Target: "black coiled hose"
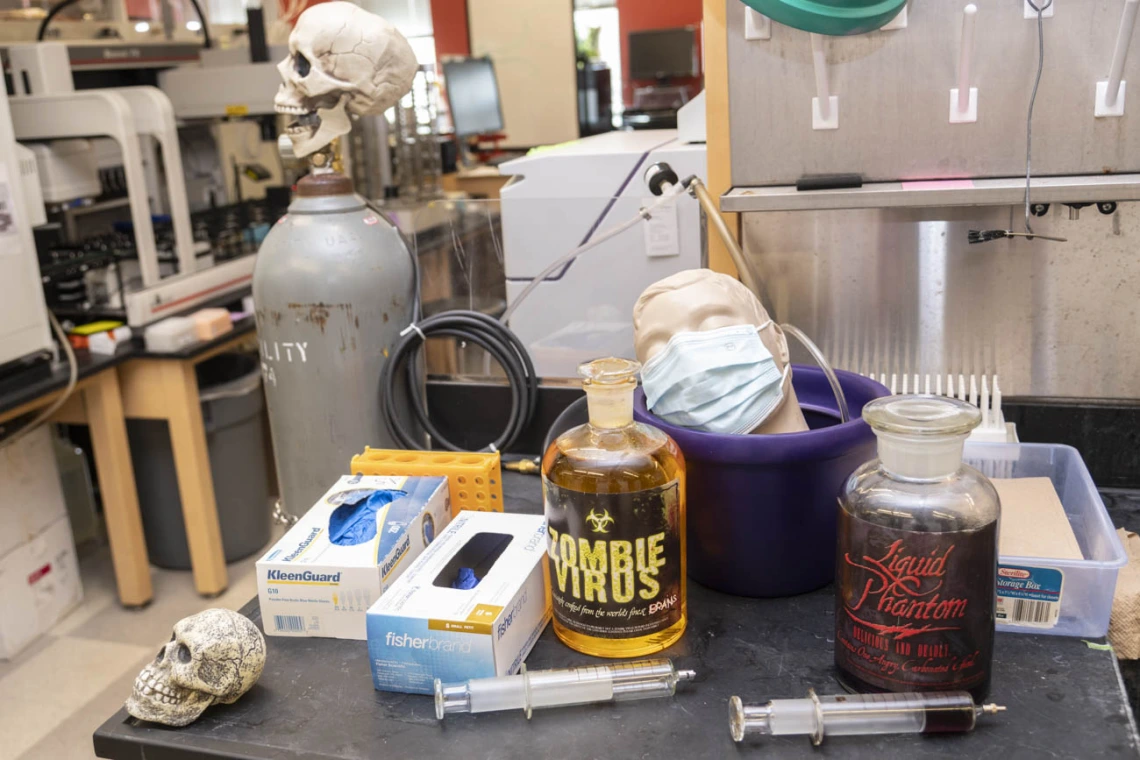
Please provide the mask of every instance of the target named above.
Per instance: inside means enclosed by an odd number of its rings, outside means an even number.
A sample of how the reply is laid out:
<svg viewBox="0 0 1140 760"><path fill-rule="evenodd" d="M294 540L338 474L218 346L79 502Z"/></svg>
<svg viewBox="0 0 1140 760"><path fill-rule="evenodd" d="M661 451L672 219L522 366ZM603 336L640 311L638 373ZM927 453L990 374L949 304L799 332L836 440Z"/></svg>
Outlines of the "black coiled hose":
<svg viewBox="0 0 1140 760"><path fill-rule="evenodd" d="M495 319L476 311L454 310L435 315L418 322L406 331L390 352L381 380L381 408L386 428L399 445L408 449L423 449L422 443L409 431L393 403L396 398L409 398L412 416L431 437L434 445L452 451L467 450L447 440L432 423L422 397L417 389L422 387L418 374L418 353L427 337L450 337L474 343L488 352L506 373L511 395L510 411L503 432L486 448L493 451L504 451L516 440L530 422L537 402L538 385L534 366L522 342L510 329ZM398 388L403 378L407 388Z"/></svg>

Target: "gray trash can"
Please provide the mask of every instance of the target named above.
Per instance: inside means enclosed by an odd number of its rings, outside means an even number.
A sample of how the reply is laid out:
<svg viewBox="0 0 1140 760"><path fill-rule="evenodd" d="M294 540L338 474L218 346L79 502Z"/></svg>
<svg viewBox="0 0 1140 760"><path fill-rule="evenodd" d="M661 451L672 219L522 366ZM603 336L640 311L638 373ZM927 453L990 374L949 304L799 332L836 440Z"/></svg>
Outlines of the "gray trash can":
<svg viewBox="0 0 1140 760"><path fill-rule="evenodd" d="M270 451L266 434L265 407L259 364L255 355L223 354L203 362L196 367L211 469L226 563L254 554L268 543L270 536ZM127 420L129 439L149 560L161 568L184 570L191 567L169 431L165 420Z"/></svg>

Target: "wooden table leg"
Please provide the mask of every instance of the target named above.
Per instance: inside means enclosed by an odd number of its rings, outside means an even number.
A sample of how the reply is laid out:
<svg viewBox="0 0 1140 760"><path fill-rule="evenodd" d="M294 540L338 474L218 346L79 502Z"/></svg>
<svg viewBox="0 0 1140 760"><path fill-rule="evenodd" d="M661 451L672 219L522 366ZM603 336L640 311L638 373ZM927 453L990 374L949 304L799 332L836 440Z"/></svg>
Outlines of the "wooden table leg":
<svg viewBox="0 0 1140 760"><path fill-rule="evenodd" d="M211 596L219 594L227 588L228 582L212 477L195 369L191 362L176 360L147 360L159 373L171 440L195 585L199 594Z"/></svg>
<svg viewBox="0 0 1140 760"><path fill-rule="evenodd" d="M102 498L110 548L120 601L124 606L143 606L151 601L153 593L147 554L117 372L112 368L101 372L90 380L82 391L92 440L94 457Z"/></svg>

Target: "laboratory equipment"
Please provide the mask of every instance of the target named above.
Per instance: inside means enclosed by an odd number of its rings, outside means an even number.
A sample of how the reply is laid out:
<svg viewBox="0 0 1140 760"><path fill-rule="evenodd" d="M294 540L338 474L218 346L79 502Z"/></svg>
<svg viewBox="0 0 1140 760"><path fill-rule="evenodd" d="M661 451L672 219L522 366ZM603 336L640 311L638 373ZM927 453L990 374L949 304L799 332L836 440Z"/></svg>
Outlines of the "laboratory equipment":
<svg viewBox="0 0 1140 760"><path fill-rule="evenodd" d="M1029 231L1016 231L1000 229L998 230L970 230L967 239L970 244L976 244L1004 238L1017 237L1023 237L1031 239L1036 238L1056 242L1068 242L1067 238L1039 234Z"/></svg>
<svg viewBox="0 0 1140 760"><path fill-rule="evenodd" d="M47 145L38 151L42 159L48 199L53 201L53 211L61 216L69 247L83 247L87 243L76 227L78 216L128 208L130 223L109 256L86 261L76 269L73 253L62 255L62 267L50 273L49 297L54 283L62 280L70 308L82 308L92 299L75 287L88 271L113 272L102 281L109 284L105 314L121 316L132 326L139 326L249 287L253 261L249 255L208 267L212 260L198 260L205 243L194 239L175 117L169 98L157 88L145 86L87 89L75 89L70 49L62 42L42 42L30 45L12 45L8 50L16 92L11 101L12 123L18 139ZM153 213L169 214L165 225L156 224ZM104 179L120 177L118 187L111 188ZM91 176L92 162L98 168L98 182ZM51 252L40 251L47 259L55 259ZM102 170L122 166L116 173Z"/></svg>
<svg viewBox="0 0 1140 760"><path fill-rule="evenodd" d="M434 65L422 65L418 69L409 92L397 104L394 114L395 118L394 133L396 139L395 158L395 184L399 199L416 202L443 197L441 181L443 167L438 123L439 97ZM377 119L387 118L378 114Z"/></svg>
<svg viewBox="0 0 1140 760"><path fill-rule="evenodd" d="M968 692L870 694L862 695L817 695L813 689L808 689L808 698L772 700L763 705L744 704L738 695L731 697L729 704L729 721L732 738L739 743L748 735L768 735L772 736L807 735L815 746L819 746L826 736L901 734L958 733L973 731L979 717L996 715L1007 708L994 704L976 705Z"/></svg>
<svg viewBox="0 0 1140 760"><path fill-rule="evenodd" d="M918 393L956 398L978 407L982 415L982 421L970 434L968 440L972 442L1004 442L1015 443L1019 441L1015 423L1006 421L1002 408L1002 392L997 375L957 375L931 375L884 373L876 375L869 372L868 376L886 386L892 395ZM983 472L992 478L995 473Z"/></svg>
<svg viewBox="0 0 1140 760"><path fill-rule="evenodd" d="M696 31L692 26L669 29L657 29L633 32L628 34L629 60L629 76L634 79L665 80L675 77L688 77L700 74L696 46Z"/></svg>
<svg viewBox="0 0 1140 760"><path fill-rule="evenodd" d="M282 500L286 510L299 514L319 499L326 484L342 473L350 459L370 444L393 449L400 445L387 434L381 411L380 379L389 353L405 327L413 321L413 271L411 258L397 230L353 193L351 181L339 174L312 175L300 181L288 215L271 229L258 253L253 284L261 357ZM314 447L314 435L323 443Z"/></svg>
<svg viewBox="0 0 1140 760"><path fill-rule="evenodd" d="M740 242L748 262L778 298L768 305L776 319L808 329L835 367L872 374L999 374L1007 396L1133 399L1140 395L1140 349L1110 341L1088 341L1089 334L1110 335L1129 330L1127 289L1140 278L1140 262L1132 254L1140 240L1140 209L1134 201L1140 197L1140 110L1125 107L1122 117L1095 118L1096 83L1109 75L1126 1L1070 0L1042 20L1046 40L1044 71L1033 116L1032 196L1035 233L1069 239L1065 244L1010 238L970 247L968 230L1022 230L1027 108L1038 64L1038 22L1024 2L980 4L969 77L978 92L979 121L955 124L947 121L947 91L956 85L964 7L962 3L927 3L908 15L907 26L856 37L825 37L826 67L843 109L838 131L812 130L811 98L817 95L809 34L780 23L772 24L770 39L750 39L746 4L730 1L725 6L730 159L709 173L732 180L720 202L724 211L740 214ZM795 183L806 175L860 174L861 188L796 192ZM1117 202L1114 213L1085 213L1070 221L1063 203ZM1135 35L1121 79L1140 82ZM714 74L706 71L706 83L713 92ZM710 134L710 155L715 155L716 134Z"/></svg>
<svg viewBox="0 0 1140 760"><path fill-rule="evenodd" d="M362 453L352 457L350 471L354 474L369 475L444 476L448 478L451 512L453 516L463 510L504 512L500 452L455 454L443 452L375 449L367 446Z"/></svg>
<svg viewBox="0 0 1140 760"><path fill-rule="evenodd" d="M463 683L443 684L439 679L435 680L436 717L442 721L448 713L478 713L522 709L529 720L534 709L597 703L672 697L679 683L693 680L697 674L692 670L676 670L671 659L661 658L602 665L591 665L559 669L529 671L522 663L519 674L490 678L471 679Z"/></svg>
<svg viewBox="0 0 1140 760"><path fill-rule="evenodd" d="M483 134L501 132L504 126L498 86L493 61L489 57L444 60L442 66L455 133L459 138Z"/></svg>
<svg viewBox="0 0 1140 760"><path fill-rule="evenodd" d="M654 199L642 178L645 167L667 161L681 177L705 176L706 150L704 144L682 144L675 130L616 131L582 139L501 164L498 171L513 178L501 191L502 245L507 300L513 313L508 323L526 347L540 377L576 377L577 365L603 355L635 357L631 313L640 293L653 283L682 270L699 268L705 264L700 211L696 199L683 195L651 219L599 245L589 253L545 277L524 303L513 306L535 277L564 252L594 240L613 227L635 216Z"/></svg>
<svg viewBox="0 0 1140 760"><path fill-rule="evenodd" d="M598 657L633 657L660 651L681 638L687 623L685 562L685 463L675 442L658 428L633 420L633 396L641 364L628 359L606 358L583 364L580 370L589 405L589 422L558 437L545 453L542 464L544 504L550 535L550 588L554 603L554 632L570 648Z"/></svg>
<svg viewBox="0 0 1140 760"><path fill-rule="evenodd" d="M0 221L0 246L6 255L0 256L0 376L0 383L10 373L27 369L33 364L45 369L52 353L52 342L43 291L39 284L40 275L30 219L33 212L24 191L19 155L9 110L9 98L6 92L0 94ZM36 161L32 161L29 169L34 169Z"/></svg>
<svg viewBox="0 0 1140 760"><path fill-rule="evenodd" d="M878 438L878 456L852 473L839 496L836 574L836 624L835 657L841 683L855 691L904 691L967 690L980 701L990 689L995 621L995 584L997 571L999 498L988 478L962 462L962 447L971 430L981 422L981 411L964 401L934 396L907 395L882 398L865 405L861 414Z"/></svg>
<svg viewBox="0 0 1140 760"><path fill-rule="evenodd" d="M795 364L792 382L810 430L779 435L718 436L671 425L650 414L640 389L635 396L635 419L657 426L676 441L685 457L688 500L687 572L693 580L722 592L751 597L789 596L814 590L834 581L836 496L850 472L874 455L874 436L859 414L865 403L888 393L878 382L848 372L835 371L853 417L842 423L838 403L822 369Z"/></svg>

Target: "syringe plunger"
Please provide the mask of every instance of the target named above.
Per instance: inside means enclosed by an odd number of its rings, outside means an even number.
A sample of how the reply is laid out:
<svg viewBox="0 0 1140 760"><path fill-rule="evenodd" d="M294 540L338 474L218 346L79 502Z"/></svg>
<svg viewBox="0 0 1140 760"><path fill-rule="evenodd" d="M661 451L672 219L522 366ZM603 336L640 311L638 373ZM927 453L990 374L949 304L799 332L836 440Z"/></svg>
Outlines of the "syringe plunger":
<svg viewBox="0 0 1140 760"><path fill-rule="evenodd" d="M435 682L436 717L441 720L449 713L479 713L522 708L529 720L533 709L560 706L613 701L623 701L672 696L679 682L691 680L696 676L693 670L675 670L671 659L661 658L614 664L581 666L572 668L530 671L523 664L518 675L468 680L462 683L442 684L438 678Z"/></svg>

